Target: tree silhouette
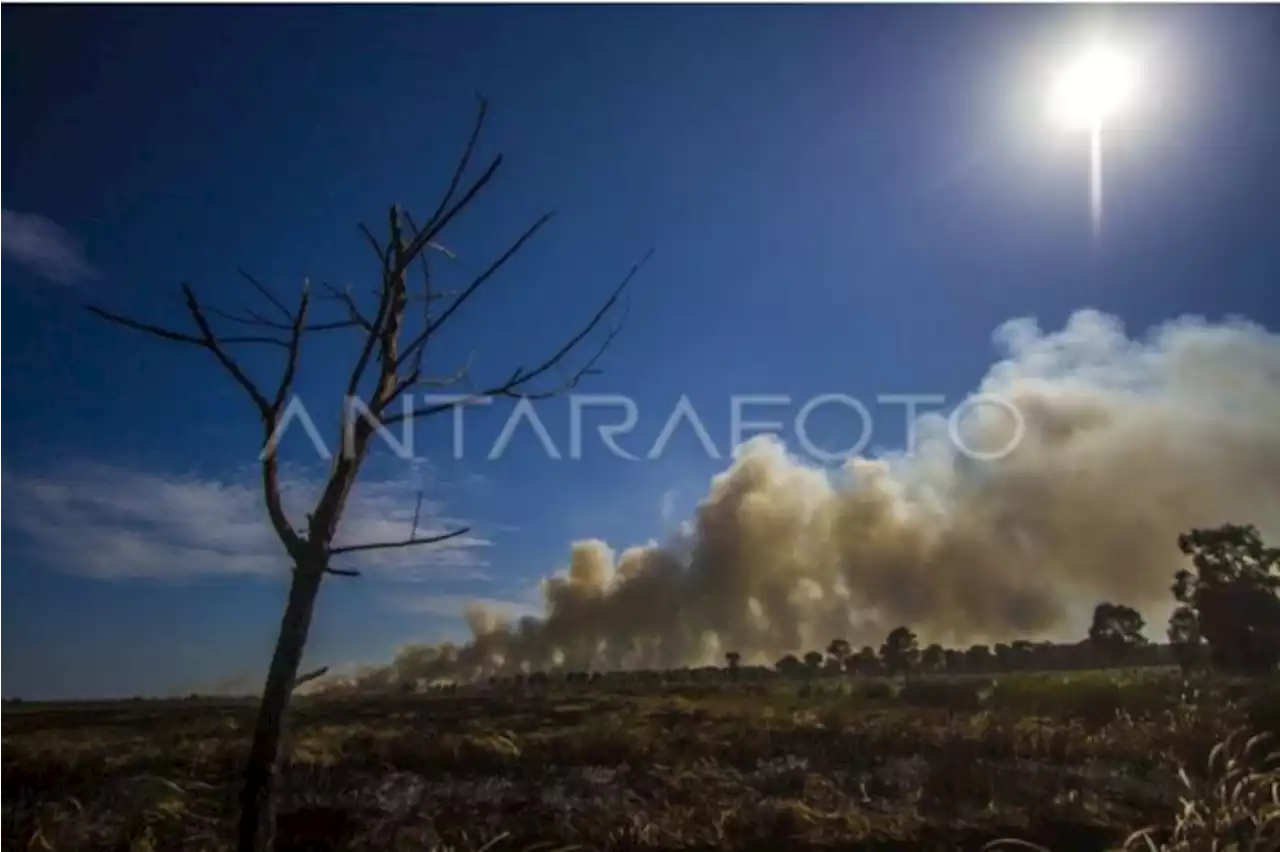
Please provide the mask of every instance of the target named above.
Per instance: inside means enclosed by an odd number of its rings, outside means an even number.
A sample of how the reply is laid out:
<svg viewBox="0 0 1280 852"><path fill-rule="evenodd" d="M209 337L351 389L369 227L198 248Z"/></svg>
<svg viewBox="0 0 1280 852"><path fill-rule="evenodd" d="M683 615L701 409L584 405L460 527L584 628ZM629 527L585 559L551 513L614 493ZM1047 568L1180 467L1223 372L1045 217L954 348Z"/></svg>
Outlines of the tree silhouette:
<svg viewBox="0 0 1280 852"><path fill-rule="evenodd" d="M909 673L916 663L919 656L918 638L907 626L900 626L890 632L880 650L880 658L888 674L892 676Z"/></svg>
<svg viewBox="0 0 1280 852"><path fill-rule="evenodd" d="M730 677L737 680L740 670L741 653L734 651L725 652L725 658Z"/></svg>
<svg viewBox="0 0 1280 852"><path fill-rule="evenodd" d="M1128 651L1147 643L1141 632L1145 624L1141 615L1134 609L1125 605L1102 602L1095 607L1092 622L1088 632L1088 637L1091 644L1104 654L1113 659L1122 658Z"/></svg>
<svg viewBox="0 0 1280 852"><path fill-rule="evenodd" d="M1189 673L1199 662L1202 640L1196 614L1188 607L1184 605L1176 608L1170 616L1167 633L1172 651L1184 673Z"/></svg>
<svg viewBox="0 0 1280 852"><path fill-rule="evenodd" d="M846 660L845 667L848 672L856 674L869 675L874 674L880 665L875 650L870 646L864 646Z"/></svg>
<svg viewBox="0 0 1280 852"><path fill-rule="evenodd" d="M1028 640L1015 640L1010 647L1010 653L1012 666L1017 669L1029 669L1034 667L1036 649L1034 644Z"/></svg>
<svg viewBox="0 0 1280 852"><path fill-rule="evenodd" d="M965 653L966 668L975 671L982 671L989 670L992 666L994 659L990 647L983 644L978 644L970 647Z"/></svg>
<svg viewBox="0 0 1280 852"><path fill-rule="evenodd" d="M841 638L832 639L827 648L827 653L830 657L836 663L838 668L844 670L847 666L847 662L852 653L852 648L849 642Z"/></svg>
<svg viewBox="0 0 1280 852"><path fill-rule="evenodd" d="M939 644L934 643L927 646L921 654L920 663L921 668L926 671L935 671L941 668L945 654L943 647Z"/></svg>
<svg viewBox="0 0 1280 852"><path fill-rule="evenodd" d="M822 666L824 659L824 655L817 650L808 652L804 656L804 663L810 675L816 674Z"/></svg>
<svg viewBox="0 0 1280 852"><path fill-rule="evenodd" d="M787 654L776 662L775 668L778 673L787 676L794 676L805 669L805 665L793 654Z"/></svg>
<svg viewBox="0 0 1280 852"><path fill-rule="evenodd" d="M1195 571L1179 570L1172 589L1176 599L1195 615L1200 633L1208 644L1213 665L1223 670L1244 673L1268 672L1280 661L1280 548L1266 547L1257 528L1250 525L1226 524L1215 528L1195 529L1178 537L1178 547L1190 558Z"/></svg>
<svg viewBox="0 0 1280 852"><path fill-rule="evenodd" d="M313 291L305 284L291 308L251 275L243 276L265 301L264 312L229 313L202 303L188 284L181 287L193 330L183 331L152 325L93 305L88 310L115 324L207 351L249 398L261 425L264 448L259 458L263 497L268 518L292 569L291 583L256 722L242 790L238 845L241 852L270 849L274 844L274 797L284 721L310 628L315 599L326 576L358 577L357 569L337 567L342 557L365 552L430 545L466 534L467 528L420 536L417 521L403 540L342 543L339 533L341 518L374 436L393 426L454 410L458 402L415 403L414 396L423 389L459 388L461 402L498 398L541 399L567 391L592 372L621 325L614 326L581 365L566 371L559 381L546 384L607 320L640 265L636 265L577 331L544 359L489 382L473 384L467 367L446 375L432 375L425 362L425 351L468 302L551 220L551 213L539 217L457 292L439 290L435 272L437 259L448 253L439 240L490 184L503 160L499 155L474 179L466 178L487 114L487 102L481 97L469 139L433 212L418 227L405 209L391 207L384 241L360 226L379 264L376 285L356 290L325 286L321 296L337 307L334 318L312 319ZM301 524L287 515L282 501L277 448L283 425L287 425L304 338L317 334L355 334L358 352L348 376L334 376L343 411L338 435L341 452L335 455L319 499ZM283 354L282 369L273 389L265 391L242 367L235 354L242 347L273 347ZM243 333L227 334L214 330L213 319L242 328Z"/></svg>

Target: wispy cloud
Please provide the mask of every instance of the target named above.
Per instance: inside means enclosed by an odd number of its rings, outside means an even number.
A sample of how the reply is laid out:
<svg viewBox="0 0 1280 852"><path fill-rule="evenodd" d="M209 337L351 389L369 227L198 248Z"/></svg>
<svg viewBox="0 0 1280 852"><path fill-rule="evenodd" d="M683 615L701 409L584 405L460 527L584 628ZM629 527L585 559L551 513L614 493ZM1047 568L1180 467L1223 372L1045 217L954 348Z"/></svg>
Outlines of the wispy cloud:
<svg viewBox="0 0 1280 852"><path fill-rule="evenodd" d="M284 576L288 562L268 523L253 470L215 478L147 471L80 460L39 475L4 474L5 526L22 536L40 562L58 570L105 579L151 578L181 580L214 575ZM342 557L344 566L395 579L487 580L485 550L491 542L473 532L437 545L375 551ZM354 488L339 533L339 543L405 540L410 535L420 483L406 479L368 480ZM319 481L292 471L283 478L283 498L297 524L319 491ZM467 524L449 515L442 501L424 496L417 534L432 535Z"/></svg>
<svg viewBox="0 0 1280 852"><path fill-rule="evenodd" d="M0 224L0 243L4 255L21 264L48 281L62 285L71 285L96 276L96 272L85 257L81 243L58 224L40 215L3 209Z"/></svg>

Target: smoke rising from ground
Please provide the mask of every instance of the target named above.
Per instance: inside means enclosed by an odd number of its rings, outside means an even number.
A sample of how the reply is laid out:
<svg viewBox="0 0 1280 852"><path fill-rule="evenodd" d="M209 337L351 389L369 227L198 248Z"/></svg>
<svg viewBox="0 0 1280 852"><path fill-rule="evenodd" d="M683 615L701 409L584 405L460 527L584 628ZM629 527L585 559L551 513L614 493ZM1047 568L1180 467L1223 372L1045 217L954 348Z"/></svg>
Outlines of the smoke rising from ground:
<svg viewBox="0 0 1280 852"><path fill-rule="evenodd" d="M739 650L745 662L773 662L783 654L823 647L834 637L877 644L894 625L909 624L926 642L963 643L1049 636L1069 625L1073 603L1106 599L1150 608L1150 622L1168 611L1170 577L1179 565L1176 536L1191 527L1232 521L1255 523L1273 540L1280 511L1280 337L1245 321L1214 325L1191 317L1167 323L1143 339L1129 339L1117 319L1081 310L1059 332L1044 333L1029 319L1009 321L994 334L1006 357L992 367L976 391L1011 400L1023 417L1026 431L1014 452L997 461L977 462L956 451L940 414L920 418L915 453L880 459L855 459L833 474L792 458L777 439L758 438L743 446L729 469L714 478L686 533L673 541L616 553L600 540L574 543L567 571L544 581L545 614L510 623L479 607L466 613L474 638L463 646L405 647L388 667L364 673L363 683L451 679L549 669L663 668L720 661L725 650ZM978 408L965 418L961 431L969 447L999 447L1008 439L1014 421L996 408Z"/></svg>

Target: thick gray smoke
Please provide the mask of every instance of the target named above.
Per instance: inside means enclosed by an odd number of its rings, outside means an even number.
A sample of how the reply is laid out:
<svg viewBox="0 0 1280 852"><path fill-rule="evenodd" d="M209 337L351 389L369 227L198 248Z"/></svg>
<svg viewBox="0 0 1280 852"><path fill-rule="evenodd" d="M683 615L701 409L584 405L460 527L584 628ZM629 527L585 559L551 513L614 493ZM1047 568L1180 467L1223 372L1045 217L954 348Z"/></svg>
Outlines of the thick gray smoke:
<svg viewBox="0 0 1280 852"><path fill-rule="evenodd" d="M1020 412L1025 429L1013 452L995 461L976 461L957 450L943 416L926 414L919 422L915 452L878 460L855 459L834 475L792 458L775 438L744 444L731 467L713 479L686 535L669 543L615 552L598 540L574 543L567 572L544 580L545 613L509 624L479 607L466 613L474 636L465 646L406 647L387 668L364 673L364 683L453 679L532 670L667 667L717 661L731 648L748 660L773 662L782 654L824 647L835 636L860 644L878 642L893 625L909 624L927 641L954 643L1045 637L1080 628L1078 613L1102 598L1144 607L1152 623L1168 612L1170 578L1179 565L1176 536L1191 527L1232 521L1256 523L1272 541L1280 514L1280 337L1245 321L1214 325L1191 317L1165 324L1142 340L1129 339L1116 319L1082 310L1060 332L1045 334L1030 320L1009 321L994 334L1006 357L990 369L977 391L1005 398ZM1000 448L1013 436L1016 421L1006 412L984 405L965 418L959 432L969 448Z"/></svg>

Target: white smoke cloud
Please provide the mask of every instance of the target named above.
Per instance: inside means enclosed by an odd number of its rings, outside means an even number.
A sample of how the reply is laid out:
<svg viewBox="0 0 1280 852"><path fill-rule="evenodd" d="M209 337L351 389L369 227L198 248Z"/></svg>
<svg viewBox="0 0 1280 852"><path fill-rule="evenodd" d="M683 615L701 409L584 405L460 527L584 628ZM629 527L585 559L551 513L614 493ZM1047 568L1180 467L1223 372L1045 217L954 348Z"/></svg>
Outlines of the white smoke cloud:
<svg viewBox="0 0 1280 852"><path fill-rule="evenodd" d="M1184 318L1162 325L1144 338L1130 338L1116 318L1081 310L1059 331L1045 334L1031 319L1008 321L994 335L1005 356L989 370L976 389L1014 404L1025 429L1015 450L996 461L977 462L957 451L940 414L922 416L915 453L852 461L834 475L793 458L776 438L756 438L742 447L729 468L713 479L689 529L671 541L616 553L602 541L574 543L567 570L543 581L541 613L514 619L479 606L469 614L474 639L462 646L409 646L386 669L365 671L364 682L470 677L559 666L575 669L672 666L718 660L725 649L738 650L746 660L774 661L781 654L821 647L836 636L859 643L877 641L893 626L908 623L926 640L955 643L1055 636L1074 629L1080 601L1107 599L1148 608L1149 622L1168 613L1170 577L1179 566L1176 535L1194 526L1253 522L1274 539L1280 511L1280 337L1248 322ZM978 407L963 418L958 433L969 448L999 448L1009 440L1015 420L996 409Z"/></svg>

